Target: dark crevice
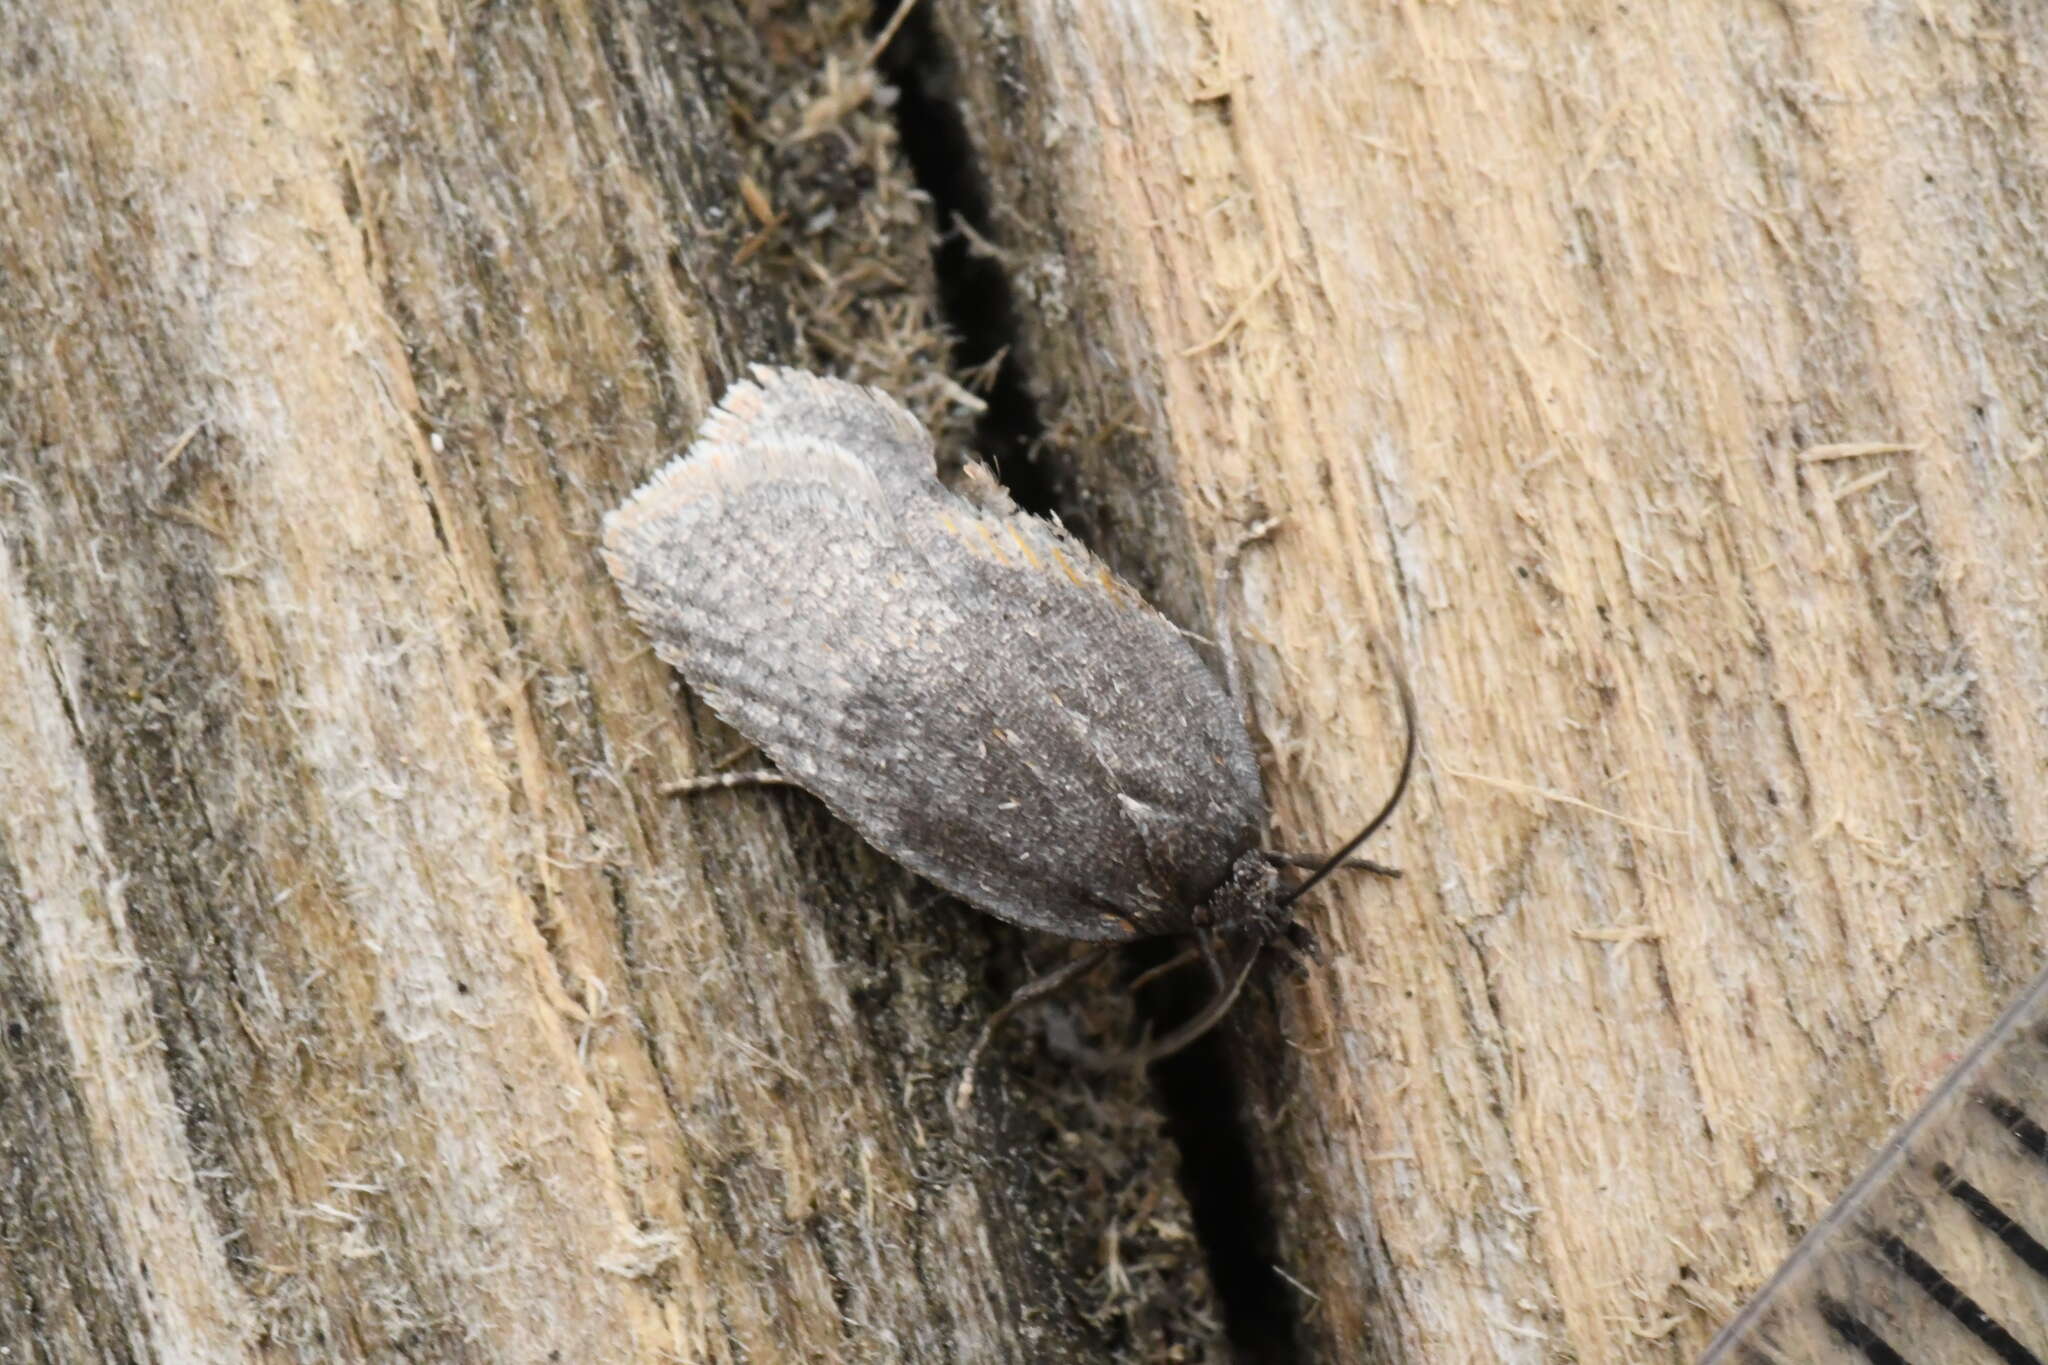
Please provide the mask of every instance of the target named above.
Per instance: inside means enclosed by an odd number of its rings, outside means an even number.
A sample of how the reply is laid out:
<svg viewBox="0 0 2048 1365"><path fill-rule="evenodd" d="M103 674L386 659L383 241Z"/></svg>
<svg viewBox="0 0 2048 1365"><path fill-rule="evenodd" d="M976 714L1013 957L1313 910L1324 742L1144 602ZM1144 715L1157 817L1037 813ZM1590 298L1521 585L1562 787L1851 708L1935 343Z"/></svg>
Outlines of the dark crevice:
<svg viewBox="0 0 2048 1365"><path fill-rule="evenodd" d="M942 319L955 336L955 366L968 371L1003 357L984 396L989 406L978 425L977 442L1018 504L1040 515L1076 512L1072 480L1034 454L1045 429L1018 358L1021 329L1017 300L1002 262L979 250L975 239L1000 242L992 221L990 189L980 172L959 103L952 55L921 6L914 8L879 62L882 76L899 90L896 113L901 144L918 184L931 198L938 228L934 262ZM1277 1230L1272 1201L1258 1176L1237 1076L1218 1035L1213 1034L1153 1068L1156 1095L1180 1157L1181 1181L1233 1349L1243 1362L1287 1361L1296 1357L1296 1304L1276 1269ZM1148 989L1140 1008L1157 1035L1201 1006L1209 984L1200 972L1183 971ZM1182 945L1154 942L1132 949L1133 972L1161 962ZM875 30L896 10L895 0L878 0Z"/></svg>
<svg viewBox="0 0 2048 1365"><path fill-rule="evenodd" d="M1180 1180L1224 1315L1226 1331L1239 1360L1251 1365L1296 1359L1295 1306L1289 1288L1274 1269L1279 1262L1277 1228L1270 1194L1260 1181L1244 1117L1242 1088L1220 1030L1211 1032L1186 1049L1153 1065L1152 1077L1168 1131L1180 1154ZM1163 998L1164 1009L1145 1008L1157 1035L1201 1008L1213 987L1202 972L1190 969L1157 984L1146 994ZM1135 952L1148 967L1167 958L1181 945L1156 941Z"/></svg>
<svg viewBox="0 0 2048 1365"><path fill-rule="evenodd" d="M980 251L975 238L996 243L987 183L978 172L966 123L959 110L952 58L921 5L914 8L878 62L881 75L900 91L896 112L900 142L917 183L932 199L939 235L933 254L941 317L954 335L953 358L958 370L973 371L1003 357L982 396L988 407L977 422L977 444L1019 506L1044 517L1061 511L1063 481L1033 456L1045 429L1015 351L1020 329L1016 298L1003 264ZM894 0L879 0L875 29L896 9Z"/></svg>

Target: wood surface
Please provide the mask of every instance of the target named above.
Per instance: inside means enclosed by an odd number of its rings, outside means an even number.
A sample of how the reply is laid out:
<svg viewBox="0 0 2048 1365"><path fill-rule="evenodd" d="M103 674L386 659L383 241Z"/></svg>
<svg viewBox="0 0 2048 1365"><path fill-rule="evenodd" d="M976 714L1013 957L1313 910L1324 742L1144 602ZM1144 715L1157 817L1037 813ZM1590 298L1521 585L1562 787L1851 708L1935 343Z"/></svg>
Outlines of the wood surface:
<svg viewBox="0 0 2048 1365"><path fill-rule="evenodd" d="M2048 587L2041 35L2023 20L1968 6L1224 5L925 0L902 41L918 96L961 117L990 211L964 232L916 189L868 58L867 7L116 4L0 9L0 1013L0 1354L11 1360L1688 1360L2043 956L2036 904L2048 855ZM927 251L935 230L999 268L1043 442L1020 471L1178 620L1208 630L1212 555L1250 515L1280 514L1223 617L1248 662L1279 839L1306 850L1339 840L1379 802L1398 750L1390 672L1413 682L1425 735L1418 786L1378 849L1406 878L1333 880L1304 904L1327 961L1263 977L1218 1048L1154 1092L1064 1063L1036 1025L1010 1038L964 1122L942 1100L972 1031L1008 985L1060 956L920 887L796 795L663 798L662 784L745 753L636 638L594 554L598 517L671 453L746 359L789 359L891 386L959 447L979 404L953 373ZM1168 1133L1250 1152L1234 1225L1183 1200Z"/></svg>
<svg viewBox="0 0 2048 1365"><path fill-rule="evenodd" d="M1057 454L1099 498L1106 537L1127 562L1200 561L1254 508L1287 518L1247 563L1239 615L1283 838L1327 846L1373 808L1397 751L1387 674L1404 670L1420 699L1425 757L1416 792L1377 852L1408 870L1398 887L1337 881L1305 912L1331 959L1241 1018L1233 1054L1274 1230L1267 1249L1309 1358L1400 1362L1689 1360L2042 959L2041 872L2048 859L2048 465L2044 465L2043 30L1996 7L1964 5L1279 5L1003 0L937 7L957 100L991 184L990 238L1020 289L1023 351Z"/></svg>
<svg viewBox="0 0 2048 1365"><path fill-rule="evenodd" d="M0 1358L12 1361L1018 1361L1197 1358L1217 1330L1156 1114L1135 1080L1083 1081L1018 1038L965 1126L944 1100L972 1033L1021 969L1020 939L913 882L798 795L740 794L679 804L661 786L742 747L683 691L627 622L596 554L599 517L686 442L714 394L750 359L792 359L886 381L955 435L973 401L943 376L946 340L933 324L928 222L866 63L868 8L148 3L0 10L0 988Z"/></svg>

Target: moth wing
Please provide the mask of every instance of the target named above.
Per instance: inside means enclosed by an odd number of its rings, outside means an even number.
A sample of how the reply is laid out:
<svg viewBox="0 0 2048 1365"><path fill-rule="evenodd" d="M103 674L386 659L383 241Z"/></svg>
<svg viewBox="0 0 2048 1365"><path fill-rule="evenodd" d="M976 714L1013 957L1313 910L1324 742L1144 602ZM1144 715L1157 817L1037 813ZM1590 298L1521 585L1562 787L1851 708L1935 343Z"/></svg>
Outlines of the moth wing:
<svg viewBox="0 0 2048 1365"><path fill-rule="evenodd" d="M604 557L631 614L653 641L657 654L677 669L718 713L781 761L802 744L834 742L825 719L859 689L864 680L854 660L841 661L839 641L858 631L859 580L887 556L888 542L877 482L858 462L822 442L787 441L772 448L703 440L657 475L606 520ZM807 579L820 590L803 591Z"/></svg>
<svg viewBox="0 0 2048 1365"><path fill-rule="evenodd" d="M882 395L794 371L756 372L757 383L736 385L689 452L659 473L606 520L605 557L630 610L669 661L721 716L888 855L999 917L1076 938L1123 938L1173 915L1160 885L1130 882L1129 865L1143 855L1142 839L1075 726L1015 712L1044 704L1040 640L1001 629L1016 613L987 599L964 548L931 531L934 508L972 509L937 484L922 427Z"/></svg>
<svg viewBox="0 0 2048 1365"><path fill-rule="evenodd" d="M714 450L774 452L815 443L825 443L866 469L889 496L902 499L934 484L934 453L929 433L912 414L883 391L793 368L754 365L749 379L732 384L706 421L690 454Z"/></svg>
<svg viewBox="0 0 2048 1365"><path fill-rule="evenodd" d="M1182 915L1224 880L1238 855L1258 845L1267 818L1262 789L1241 714L1180 631L1059 525L1020 511L978 469L969 465L968 498L937 509L939 529L969 553L947 562L966 576L953 593L997 615L989 628L1007 638L1032 641L1025 676L1053 705L1013 707L1013 715L1032 717L1034 742L1078 744L1095 779L1113 793L1123 824L1133 830L1157 896ZM1143 923L1147 933L1186 927L1184 923Z"/></svg>
<svg viewBox="0 0 2048 1365"><path fill-rule="evenodd" d="M795 369L755 366L751 378L731 385L687 452L662 469L605 520L604 556L633 616L654 641L658 654L678 669L734 727L782 759L811 741L837 743L832 716L869 682L882 602L916 600L890 590L912 567L893 533L893 506L922 484L934 484L931 442L917 419L881 392Z"/></svg>

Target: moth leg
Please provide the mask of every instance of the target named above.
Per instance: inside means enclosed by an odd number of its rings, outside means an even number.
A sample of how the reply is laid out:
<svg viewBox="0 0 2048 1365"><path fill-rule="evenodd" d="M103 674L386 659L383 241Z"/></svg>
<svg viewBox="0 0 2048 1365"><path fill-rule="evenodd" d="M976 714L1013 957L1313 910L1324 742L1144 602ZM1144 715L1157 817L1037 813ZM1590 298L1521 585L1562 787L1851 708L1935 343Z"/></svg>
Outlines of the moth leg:
<svg viewBox="0 0 2048 1365"><path fill-rule="evenodd" d="M1270 942L1284 950L1297 970L1306 970L1306 962L1321 964L1325 961L1320 941L1308 925L1299 920L1290 920L1283 932L1273 938Z"/></svg>
<svg viewBox="0 0 2048 1365"><path fill-rule="evenodd" d="M1304 870L1315 870L1322 867L1327 860L1327 855L1311 855L1261 849L1261 855L1276 866ZM1362 857L1350 857L1337 866L1346 869L1366 871L1385 877L1398 878L1403 875L1401 869Z"/></svg>
<svg viewBox="0 0 2048 1365"><path fill-rule="evenodd" d="M1111 943L1103 945L1022 986L988 1018L968 1053L962 1069L962 1076L954 1098L955 1111L964 1113L972 1097L976 1071L981 1055L1002 1025L1021 1010L1054 995L1099 965L1119 945Z"/></svg>
<svg viewBox="0 0 2048 1365"><path fill-rule="evenodd" d="M1128 993L1134 994L1153 981L1201 959L1202 952L1199 946L1190 946L1168 960L1143 972L1131 982L1126 989Z"/></svg>
<svg viewBox="0 0 2048 1365"><path fill-rule="evenodd" d="M1247 716L1241 666L1230 621L1230 591L1245 551L1249 546L1268 537L1281 524L1278 518L1264 517L1243 528L1222 550L1218 556L1213 585L1213 597L1216 616L1216 639L1225 674L1226 686L1241 719Z"/></svg>
<svg viewBox="0 0 2048 1365"><path fill-rule="evenodd" d="M1103 1071L1138 1069L1181 1051L1210 1031L1232 1008L1266 945L1259 939L1250 945L1241 963L1233 970L1225 969L1206 940L1197 948L1210 971L1215 989L1210 1001L1194 1016L1160 1039L1146 1041L1122 1051L1105 1052L1090 1048L1077 1049L1078 1060L1092 1069Z"/></svg>
<svg viewBox="0 0 2048 1365"><path fill-rule="evenodd" d="M691 777L667 784L660 789L661 794L670 796L694 794L714 790L761 786L793 786L798 785L789 777L771 768Z"/></svg>

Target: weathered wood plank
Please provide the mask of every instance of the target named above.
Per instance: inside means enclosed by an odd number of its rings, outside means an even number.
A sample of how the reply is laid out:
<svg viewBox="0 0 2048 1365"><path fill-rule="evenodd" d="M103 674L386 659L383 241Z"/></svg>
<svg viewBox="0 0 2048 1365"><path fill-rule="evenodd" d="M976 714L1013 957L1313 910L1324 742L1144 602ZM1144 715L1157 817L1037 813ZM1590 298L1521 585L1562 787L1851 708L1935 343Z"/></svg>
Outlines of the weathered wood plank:
<svg viewBox="0 0 2048 1365"><path fill-rule="evenodd" d="M1285 514L1286 532L1249 560L1245 624L1282 831L1302 845L1337 838L1378 799L1394 752L1385 671L1404 667L1422 699L1427 758L1415 798L1381 852L1410 869L1401 886L1335 885L1309 914L1333 961L1279 992L1278 1027L1247 1021L1237 1056L1281 1232L1272 1257L1298 1282L1302 1341L1330 1359L1668 1361L1689 1358L2042 956L2040 871L2048 857L2048 494L2042 146L2028 110L2048 64L2040 32L1986 7L1081 5L1022 1L934 8L995 194L994 235L1027 300L1025 357L1062 450L1113 513L1104 527L1129 562L1172 562L1186 537L1215 546L1251 505Z"/></svg>
<svg viewBox="0 0 2048 1365"><path fill-rule="evenodd" d="M679 807L658 787L733 746L626 624L594 552L598 516L679 446L743 359L834 357L862 378L895 377L937 357L924 215L858 71L863 6L759 17L751 8L120 4L15 6L0 17L0 573L0 1216L0 1341L25 1359L1034 1360L1199 1354L1214 1328L1156 1124L1132 1084L1042 1090L1028 1071L994 1087L977 1127L955 1131L942 1092L994 992L982 976L993 951L1014 972L1015 938L933 898L799 799L730 797ZM908 394L957 430L929 382Z"/></svg>

